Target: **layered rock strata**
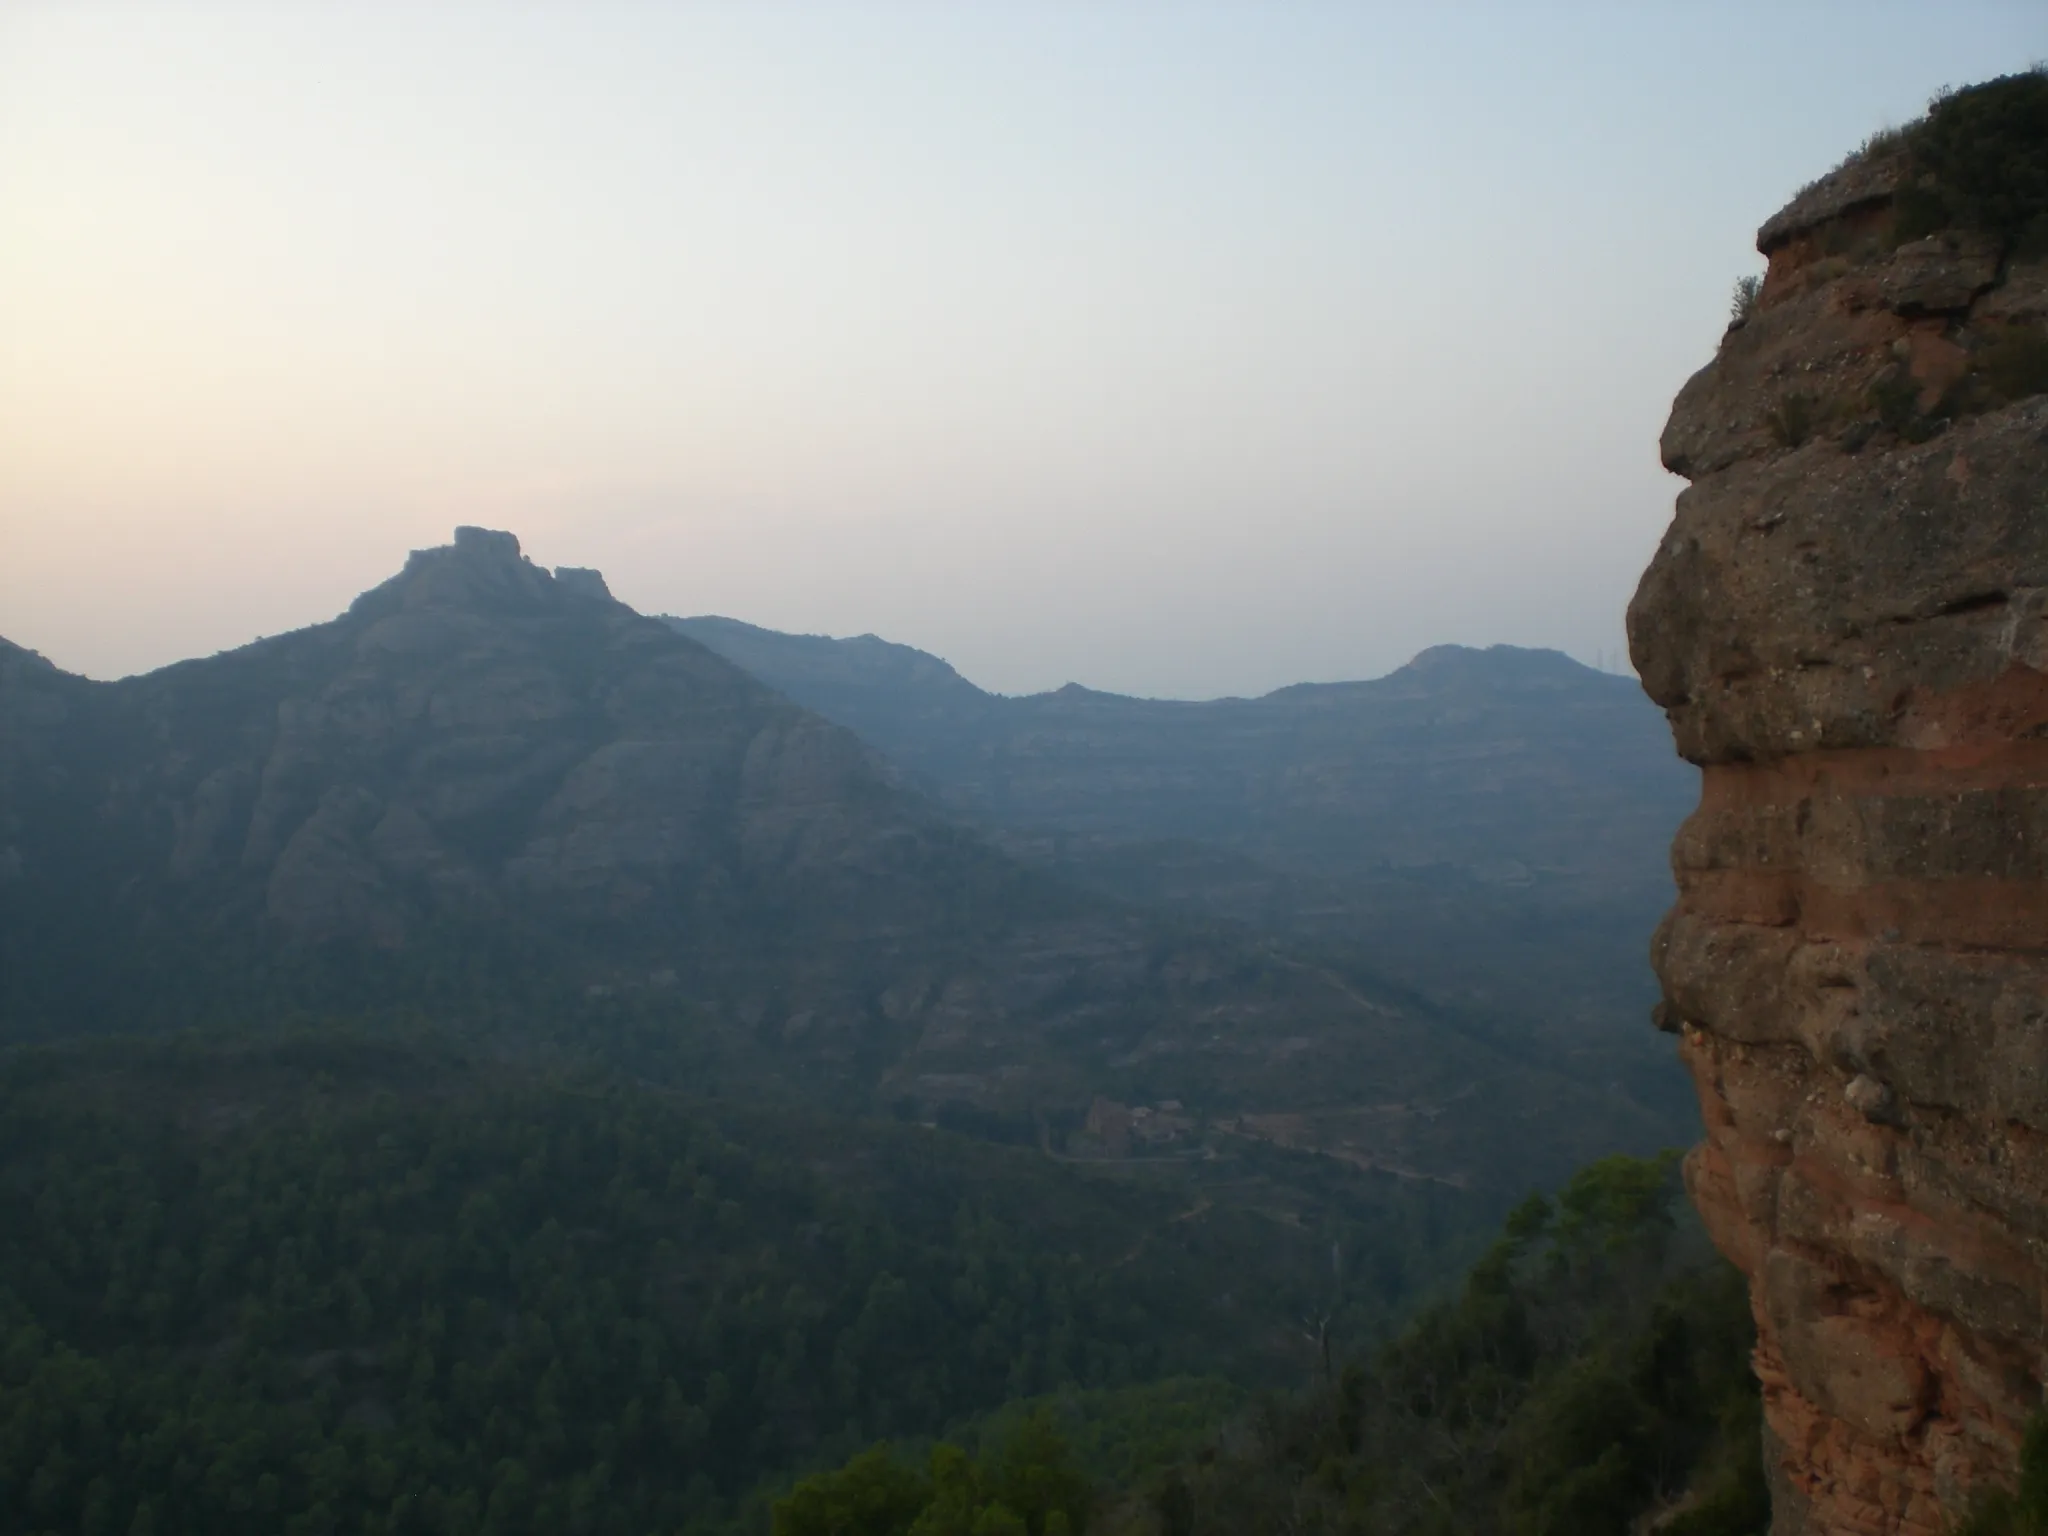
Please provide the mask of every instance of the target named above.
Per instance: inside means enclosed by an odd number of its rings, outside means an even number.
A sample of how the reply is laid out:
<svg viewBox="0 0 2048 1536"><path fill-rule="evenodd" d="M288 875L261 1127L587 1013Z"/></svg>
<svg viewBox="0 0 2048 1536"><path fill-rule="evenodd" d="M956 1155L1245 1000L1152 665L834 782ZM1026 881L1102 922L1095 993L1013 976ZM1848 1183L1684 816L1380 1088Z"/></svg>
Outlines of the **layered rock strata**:
<svg viewBox="0 0 2048 1536"><path fill-rule="evenodd" d="M1687 1162L1688 1186L1716 1241L1751 1277L1778 1535L1943 1531L1980 1480L2009 1478L2048 1366L2048 580L2048 319L2048 261L2013 257L2014 242L1955 228L1904 242L1898 212L1912 167L1879 152L1810 188L1759 234L1770 267L1756 303L1679 395L1661 445L1666 466L1690 481L1628 614L1634 661L1687 758L1704 768L1703 800L1673 846L1680 899L1656 939L1664 1026L1676 1032L1700 1093L1708 1137Z"/></svg>

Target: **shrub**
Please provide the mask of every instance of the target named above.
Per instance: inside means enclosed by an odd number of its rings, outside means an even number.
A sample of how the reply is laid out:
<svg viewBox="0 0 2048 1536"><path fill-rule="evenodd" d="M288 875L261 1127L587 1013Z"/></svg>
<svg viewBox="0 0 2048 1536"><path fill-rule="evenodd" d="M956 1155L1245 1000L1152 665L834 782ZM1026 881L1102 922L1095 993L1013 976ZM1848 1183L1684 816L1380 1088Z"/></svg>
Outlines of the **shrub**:
<svg viewBox="0 0 2048 1536"><path fill-rule="evenodd" d="M1747 322L1755 312L1760 299L1764 280L1761 274L1749 274L1736 279L1731 299L1730 314L1731 323Z"/></svg>
<svg viewBox="0 0 2048 1536"><path fill-rule="evenodd" d="M1985 383L2004 401L2010 402L2048 391L2048 330L2015 330L2005 333L1985 347L1976 361Z"/></svg>
<svg viewBox="0 0 2048 1536"><path fill-rule="evenodd" d="M1905 134L1911 164L1918 176L1894 201L1894 230L1900 240L1919 238L1948 226L1984 229L2014 247L2048 249L2048 71L2034 69L1935 97L1925 118Z"/></svg>
<svg viewBox="0 0 2048 1536"><path fill-rule="evenodd" d="M1814 430L1816 415L1814 401L1807 395L1794 393L1783 398L1767 413L1766 422L1773 439L1781 448L1796 449L1808 440Z"/></svg>
<svg viewBox="0 0 2048 1536"><path fill-rule="evenodd" d="M1756 1397L1745 1397L1730 1405L1724 1426L1723 1445L1734 1452L1715 1477L1703 1480L1700 1498L1660 1526L1660 1536L1764 1536L1770 1526L1772 1513L1768 1483L1763 1466L1761 1404Z"/></svg>
<svg viewBox="0 0 2048 1536"><path fill-rule="evenodd" d="M913 1522L931 1500L931 1482L914 1469L896 1460L889 1446L882 1443L861 1454L837 1470L808 1478L775 1505L772 1515L772 1536L896 1536Z"/></svg>
<svg viewBox="0 0 2048 1536"><path fill-rule="evenodd" d="M1892 365L1879 374L1869 387L1867 399L1883 426L1896 433L1905 434L1916 416L1918 408L1919 385L1903 366Z"/></svg>
<svg viewBox="0 0 2048 1536"><path fill-rule="evenodd" d="M771 1508L772 1536L1069 1536L1085 1524L1091 1494L1050 1414L1041 1407L1010 1426L1004 1441L979 1462L958 1446L943 1442L932 1448L928 1475L898 1461L887 1444L876 1445L839 1468L806 1478Z"/></svg>

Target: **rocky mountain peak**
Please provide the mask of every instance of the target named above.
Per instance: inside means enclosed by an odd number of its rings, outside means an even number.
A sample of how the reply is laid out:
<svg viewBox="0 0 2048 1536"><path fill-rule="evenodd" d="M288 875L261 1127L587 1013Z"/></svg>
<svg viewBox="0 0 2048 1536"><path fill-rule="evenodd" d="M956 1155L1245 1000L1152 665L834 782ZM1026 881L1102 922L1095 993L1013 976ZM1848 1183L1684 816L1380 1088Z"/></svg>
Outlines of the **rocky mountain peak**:
<svg viewBox="0 0 2048 1536"><path fill-rule="evenodd" d="M1387 680L1425 684L1466 684L1505 689L1544 688L1580 685L1597 674L1559 650L1496 644L1485 648L1442 643L1422 650Z"/></svg>
<svg viewBox="0 0 2048 1536"><path fill-rule="evenodd" d="M517 535L507 531L487 529L476 525L461 525L454 530L453 549L459 554L473 559L506 561L523 559Z"/></svg>
<svg viewBox="0 0 2048 1536"><path fill-rule="evenodd" d="M609 602L614 600L601 571L590 568L559 566L554 569L555 580L564 592L577 597L596 599Z"/></svg>
<svg viewBox="0 0 2048 1536"><path fill-rule="evenodd" d="M0 673L19 673L23 675L52 676L58 671L53 664L37 652L0 637Z"/></svg>
<svg viewBox="0 0 2048 1536"><path fill-rule="evenodd" d="M353 612L379 614L398 611L453 610L502 615L545 612L570 600L613 600L600 572L584 568L560 567L552 574L522 554L519 540L513 533L474 526L456 527L452 543L412 551L401 573L359 598Z"/></svg>

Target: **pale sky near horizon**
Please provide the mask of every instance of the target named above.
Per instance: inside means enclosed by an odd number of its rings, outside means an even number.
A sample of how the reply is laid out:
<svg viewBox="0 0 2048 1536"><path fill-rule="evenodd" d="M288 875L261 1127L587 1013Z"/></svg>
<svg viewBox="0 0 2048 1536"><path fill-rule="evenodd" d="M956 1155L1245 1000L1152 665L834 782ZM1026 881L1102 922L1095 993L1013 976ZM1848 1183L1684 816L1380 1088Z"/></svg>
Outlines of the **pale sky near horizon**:
<svg viewBox="0 0 2048 1536"><path fill-rule="evenodd" d="M325 619L461 522L513 529L541 563L597 566L643 612L723 613L784 630L880 634L940 653L983 686L1203 696L1382 673L1435 642L1543 644L1614 663L1623 608L1680 487L1655 461L1670 396L1710 356L1760 221L1874 129L1913 117L1931 93L2048 57L2048 6L2032 3L1690 5L980 4L120 6L0 3L0 634L90 676L117 676Z"/></svg>

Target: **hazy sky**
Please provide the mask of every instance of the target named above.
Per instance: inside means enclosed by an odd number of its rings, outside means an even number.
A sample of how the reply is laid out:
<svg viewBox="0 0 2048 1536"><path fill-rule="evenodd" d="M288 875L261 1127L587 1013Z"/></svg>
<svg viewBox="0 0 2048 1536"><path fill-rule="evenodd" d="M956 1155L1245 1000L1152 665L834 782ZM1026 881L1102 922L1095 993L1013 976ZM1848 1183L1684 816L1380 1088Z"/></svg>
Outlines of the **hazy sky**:
<svg viewBox="0 0 2048 1536"><path fill-rule="evenodd" d="M940 652L981 684L1013 692L1077 681L1126 691L1195 696L1381 673L1434 642L1553 644L1586 660L1621 646L1621 612L1677 490L1654 447L1672 393L1711 353L1759 222L1875 127L1913 117L1933 89L2020 68L2048 53L2048 4L1705 4L929 4L134 6L0 4L0 633L92 676L120 675L324 619L460 522L512 528L540 562L597 566L642 611L729 614L783 629L882 634Z"/></svg>

